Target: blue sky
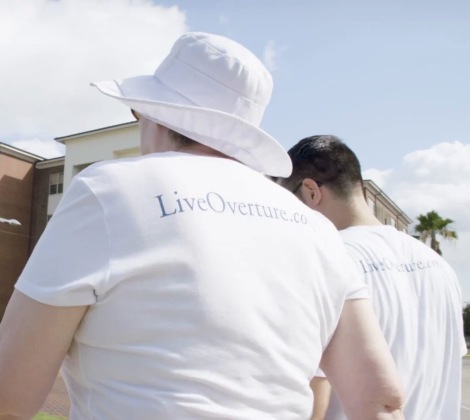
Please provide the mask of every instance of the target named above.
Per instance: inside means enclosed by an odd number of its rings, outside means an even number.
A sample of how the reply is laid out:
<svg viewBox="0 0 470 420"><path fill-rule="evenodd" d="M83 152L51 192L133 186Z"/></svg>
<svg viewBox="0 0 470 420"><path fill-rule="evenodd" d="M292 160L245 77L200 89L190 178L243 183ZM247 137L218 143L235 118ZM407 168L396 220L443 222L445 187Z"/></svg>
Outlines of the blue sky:
<svg viewBox="0 0 470 420"><path fill-rule="evenodd" d="M384 167L392 166L407 153L442 141L470 139L470 85L467 78L470 73L470 2L442 1L272 1L267 0L247 1L178 1L181 8L187 11L187 22L191 30L209 30L235 38L262 57L268 44L273 50L275 89L272 102L263 125L287 147L308 134L337 133L354 146L366 167L377 165Z"/></svg>
<svg viewBox="0 0 470 420"><path fill-rule="evenodd" d="M470 2L466 0L321 1L233 0L150 1L140 0L23 0L19 2L0 0L0 54L2 61L0 108L0 140L48 157L64 152L53 138L130 120L128 111L97 94L88 84L93 81L152 73L179 35L187 30L213 32L231 37L249 48L264 61L274 77L273 98L261 126L288 148L304 137L315 134L336 134L350 145L361 160L365 176L374 180L411 218L433 209L455 220L453 227L461 234L458 243L444 245L445 256L459 273L466 302L470 300L470 126Z"/></svg>

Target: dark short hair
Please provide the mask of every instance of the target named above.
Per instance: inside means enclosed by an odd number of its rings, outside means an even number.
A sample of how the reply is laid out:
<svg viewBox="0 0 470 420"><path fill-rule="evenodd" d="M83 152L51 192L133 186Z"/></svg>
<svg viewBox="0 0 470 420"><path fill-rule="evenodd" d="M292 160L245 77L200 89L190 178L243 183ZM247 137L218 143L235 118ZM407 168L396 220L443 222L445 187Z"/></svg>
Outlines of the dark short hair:
<svg viewBox="0 0 470 420"><path fill-rule="evenodd" d="M288 151L292 161L293 167L293 171L290 177L280 182L291 191L306 178L310 178L323 185L325 185L340 197L345 198L349 196L353 187L358 184L363 185L360 163L353 151L337 137L332 135L317 135L302 139Z"/></svg>
<svg viewBox="0 0 470 420"><path fill-rule="evenodd" d="M184 147L192 145L197 142L175 131L168 128L169 135L172 140L176 145L180 147ZM140 118L140 114L138 112L131 108L130 111L134 118L135 118L138 122Z"/></svg>
<svg viewBox="0 0 470 420"><path fill-rule="evenodd" d="M170 129L168 131L171 139L176 145L180 147L184 147L193 145L198 142L185 136L177 132Z"/></svg>

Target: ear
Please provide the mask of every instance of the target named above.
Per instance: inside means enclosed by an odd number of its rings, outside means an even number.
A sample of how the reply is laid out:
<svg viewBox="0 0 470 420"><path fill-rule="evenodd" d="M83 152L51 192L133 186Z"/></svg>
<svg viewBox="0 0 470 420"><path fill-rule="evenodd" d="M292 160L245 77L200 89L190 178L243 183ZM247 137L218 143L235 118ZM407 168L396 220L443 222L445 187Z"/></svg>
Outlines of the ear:
<svg viewBox="0 0 470 420"><path fill-rule="evenodd" d="M313 180L309 178L305 178L302 183L300 190L300 196L302 201L309 207L313 209L317 208L320 203L322 199L322 192L320 188L317 183Z"/></svg>

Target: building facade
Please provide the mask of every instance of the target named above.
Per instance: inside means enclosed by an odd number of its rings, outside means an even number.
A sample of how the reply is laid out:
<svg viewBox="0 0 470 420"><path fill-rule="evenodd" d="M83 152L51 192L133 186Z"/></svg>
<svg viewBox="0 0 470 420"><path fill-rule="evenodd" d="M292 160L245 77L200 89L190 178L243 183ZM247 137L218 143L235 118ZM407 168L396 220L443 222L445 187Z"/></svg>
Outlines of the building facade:
<svg viewBox="0 0 470 420"><path fill-rule="evenodd" d="M368 205L372 212L381 223L394 226L398 230L408 233L408 226L413 222L378 186L371 180L364 180L364 187L363 189L365 198Z"/></svg>
<svg viewBox="0 0 470 420"><path fill-rule="evenodd" d="M31 237L33 228L32 213L34 198L35 164L45 159L38 156L0 142L0 317L2 316L16 281L24 266L30 254L31 248Z"/></svg>
<svg viewBox="0 0 470 420"><path fill-rule="evenodd" d="M31 242L31 252L44 230L49 220L52 216L59 203L64 191L64 185L63 181L64 175L64 157L54 159L50 159L37 162L35 166L34 177L33 199L31 213L32 213Z"/></svg>
<svg viewBox="0 0 470 420"><path fill-rule="evenodd" d="M140 142L138 126L137 122L130 122L122 124L99 129L56 138L56 141L63 143L66 147L66 152L64 170L64 188L66 189L70 182L72 177L88 166L96 162L121 158L140 156Z"/></svg>

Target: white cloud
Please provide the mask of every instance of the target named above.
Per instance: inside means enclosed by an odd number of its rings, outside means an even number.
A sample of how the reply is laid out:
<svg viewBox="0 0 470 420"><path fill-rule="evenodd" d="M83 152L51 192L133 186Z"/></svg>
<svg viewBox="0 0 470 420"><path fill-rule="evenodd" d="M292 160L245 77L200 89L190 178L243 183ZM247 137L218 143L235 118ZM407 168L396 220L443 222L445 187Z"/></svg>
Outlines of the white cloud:
<svg viewBox="0 0 470 420"><path fill-rule="evenodd" d="M36 138L32 138L28 139L25 139L13 141L10 143L15 147L24 150L28 151L41 157L48 159L66 155L65 154L65 149L64 145L52 140L47 140Z"/></svg>
<svg viewBox="0 0 470 420"><path fill-rule="evenodd" d="M0 80L0 109L0 141L10 141L38 136L46 139L131 120L127 109L98 93L96 89L89 86L90 82L124 77L139 74L148 74L153 72L178 36L187 30L184 14L177 7L165 8L146 0L63 0L59 1L43 0L23 0L18 2L0 1L0 55L2 59L2 76Z"/></svg>
<svg viewBox="0 0 470 420"><path fill-rule="evenodd" d="M413 216L434 209L444 216L455 220L457 226L461 229L470 230L470 179L470 145L459 142L444 142L425 150L420 150L406 155L403 160L403 165L396 170L393 177L394 183L390 186L391 192L400 196L396 203L408 210Z"/></svg>
<svg viewBox="0 0 470 420"><path fill-rule="evenodd" d="M363 171L375 181L373 177L377 175L379 182L383 181L382 188L391 199L414 220L420 214L433 210L437 211L442 217L454 219L453 228L459 233L459 239L454 243L441 243L444 256L455 269L463 286L464 300L470 301L470 260L469 256L470 240L470 145L455 141L456 142L444 142L427 149L415 151L405 156L401 165L395 169L382 171L375 169Z"/></svg>
<svg viewBox="0 0 470 420"><path fill-rule="evenodd" d="M273 40L269 41L265 48L263 52L263 60L262 60L268 70L272 72L273 71L277 68L277 61L279 57L280 53L279 49L275 44Z"/></svg>
<svg viewBox="0 0 470 420"><path fill-rule="evenodd" d="M470 304L470 264L469 260L470 240L470 230L459 231L459 237L457 242L441 242L441 247L444 257L456 271L459 277L464 301Z"/></svg>
<svg viewBox="0 0 470 420"><path fill-rule="evenodd" d="M409 171L414 173L417 179L429 179L436 180L436 175L443 176L443 181L458 183L462 182L462 177L466 179L470 179L470 144L464 144L455 140L454 142L445 142L438 144L427 150L419 150L411 153L405 156L404 162Z"/></svg>
<svg viewBox="0 0 470 420"><path fill-rule="evenodd" d="M392 173L394 171L390 170L381 170L373 168L365 170L362 174L364 180L368 179L371 180L378 186L382 189L383 189L388 179Z"/></svg>

